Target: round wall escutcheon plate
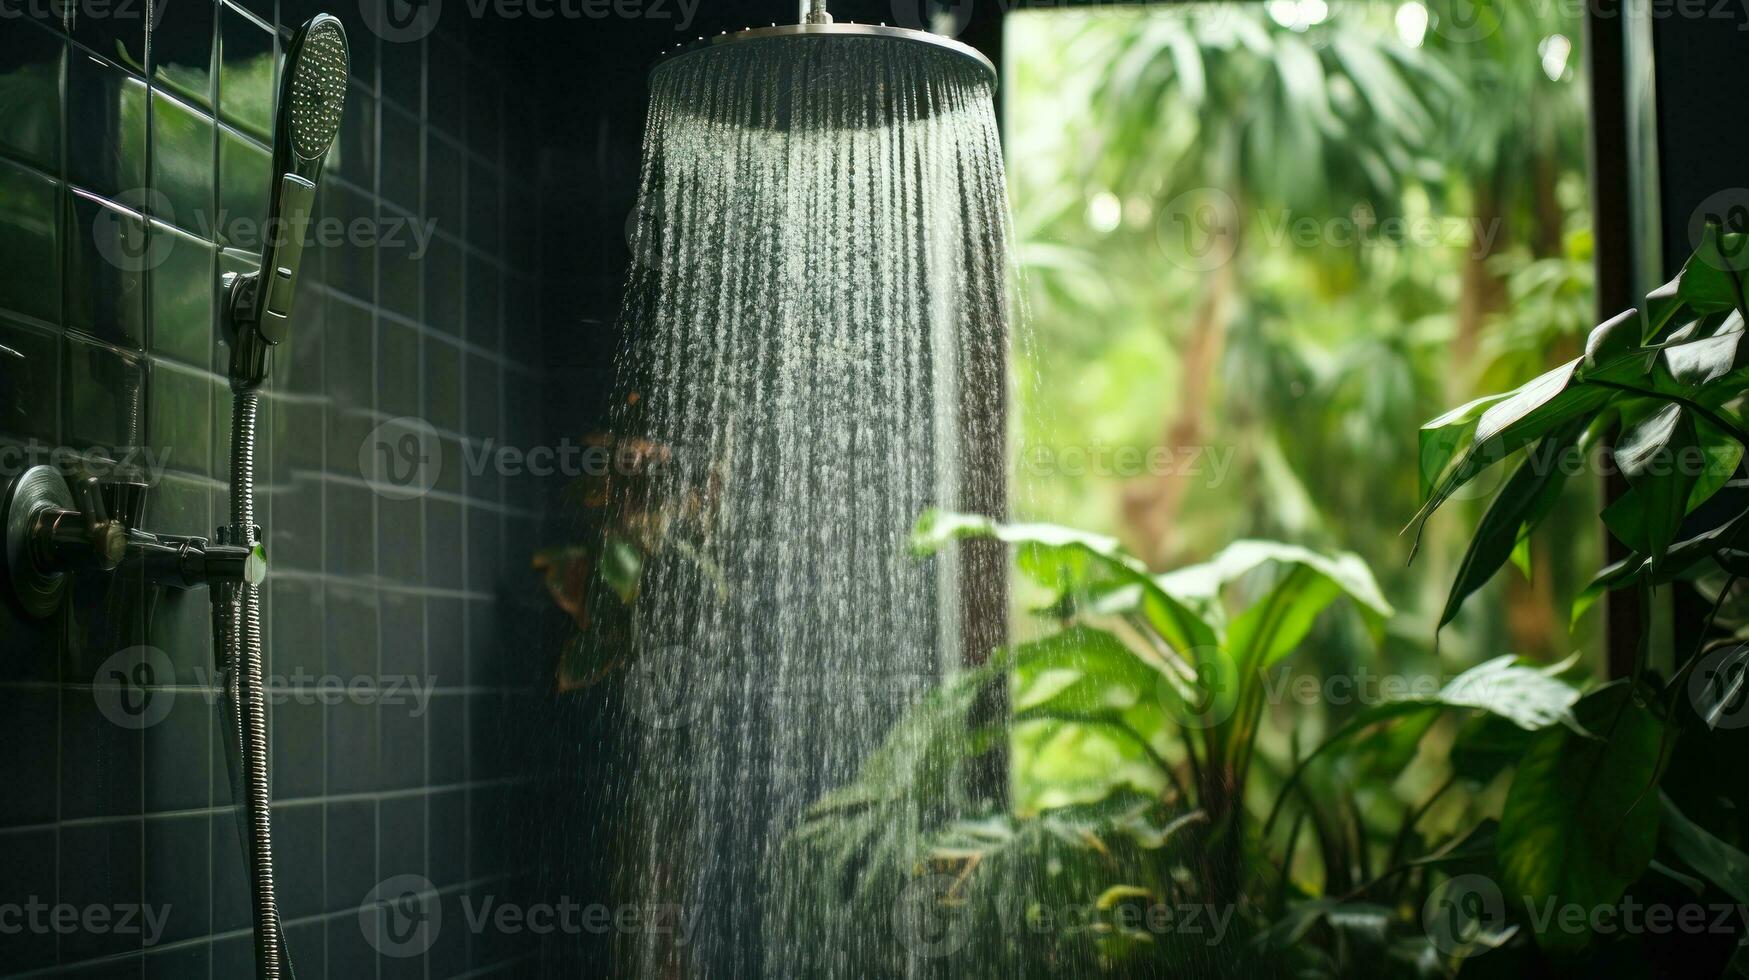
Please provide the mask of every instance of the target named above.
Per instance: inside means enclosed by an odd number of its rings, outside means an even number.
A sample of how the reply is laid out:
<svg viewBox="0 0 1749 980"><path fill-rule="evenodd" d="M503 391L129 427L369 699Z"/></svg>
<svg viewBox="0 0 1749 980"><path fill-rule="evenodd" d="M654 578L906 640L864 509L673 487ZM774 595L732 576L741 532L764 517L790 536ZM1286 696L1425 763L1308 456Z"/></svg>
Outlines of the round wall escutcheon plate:
<svg viewBox="0 0 1749 980"><path fill-rule="evenodd" d="M40 618L50 616L59 605L67 589L69 578L65 573L41 571L30 554L30 536L38 514L47 509L76 509L67 482L53 466L39 465L30 468L12 482L0 507L5 529L5 564L13 589L21 604L30 615Z"/></svg>

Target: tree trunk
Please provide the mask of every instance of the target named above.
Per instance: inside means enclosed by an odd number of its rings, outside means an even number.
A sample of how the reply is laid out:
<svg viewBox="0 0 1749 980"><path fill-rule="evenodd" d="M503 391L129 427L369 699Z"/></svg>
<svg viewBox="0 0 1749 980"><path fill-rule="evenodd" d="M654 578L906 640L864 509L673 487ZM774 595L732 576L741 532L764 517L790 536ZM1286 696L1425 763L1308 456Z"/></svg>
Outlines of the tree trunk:
<svg viewBox="0 0 1749 980"><path fill-rule="evenodd" d="M1191 330L1181 354L1181 379L1177 412L1164 427L1162 446L1176 456L1181 447L1197 447L1206 440L1209 403L1222 356L1237 283L1237 248L1229 252L1229 258L1210 273L1195 312ZM1153 567L1165 567L1179 545L1175 538L1176 524L1190 487L1186 477L1172 471L1145 478L1125 488L1121 507L1139 556ZM1237 235L1237 229L1227 229L1224 234Z"/></svg>

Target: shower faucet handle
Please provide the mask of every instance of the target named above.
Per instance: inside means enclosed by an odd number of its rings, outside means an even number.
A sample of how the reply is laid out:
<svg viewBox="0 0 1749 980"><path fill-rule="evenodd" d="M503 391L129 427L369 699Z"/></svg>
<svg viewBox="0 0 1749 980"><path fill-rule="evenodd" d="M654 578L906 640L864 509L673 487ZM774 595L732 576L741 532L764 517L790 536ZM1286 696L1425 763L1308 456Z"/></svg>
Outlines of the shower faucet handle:
<svg viewBox="0 0 1749 980"><path fill-rule="evenodd" d="M89 547L89 556L98 568L107 571L119 565L125 553L131 523L111 517L110 497L97 477L86 476L73 481L71 488L83 523L84 544ZM45 526L45 539L50 550L54 550L57 543L64 543L67 539L66 531L57 529L58 521Z"/></svg>
<svg viewBox="0 0 1749 980"><path fill-rule="evenodd" d="M112 480L99 483L99 496L111 521L118 522L125 529L137 528L143 519L149 484L136 480Z"/></svg>

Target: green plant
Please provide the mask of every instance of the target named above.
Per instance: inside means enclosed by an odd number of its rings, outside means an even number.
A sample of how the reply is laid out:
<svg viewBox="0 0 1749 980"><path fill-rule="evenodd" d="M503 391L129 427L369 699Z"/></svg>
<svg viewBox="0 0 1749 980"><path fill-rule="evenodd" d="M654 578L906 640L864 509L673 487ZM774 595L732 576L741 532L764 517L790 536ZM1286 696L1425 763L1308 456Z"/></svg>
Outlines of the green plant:
<svg viewBox="0 0 1749 980"><path fill-rule="evenodd" d="M821 799L785 842L773 872L807 884L777 919L800 924L829 951L873 916L916 899L919 882L940 882L920 900L958 924L967 954L931 964L953 974L1028 975L1042 968L1120 974L1210 962L1205 935L1139 927L1149 909L1194 907L1225 915L1217 975L1247 975L1321 962L1376 966L1394 955L1385 944L1355 958L1355 928L1425 949L1430 942L1402 895L1424 900L1431 865L1465 853L1449 841L1422 841L1411 832L1428 804L1399 804L1402 820L1381 829L1362 819L1354 788L1330 793L1330 784L1357 775L1381 793L1437 719L1456 714L1494 720L1524 734L1572 724L1579 692L1549 670L1500 657L1431 690L1375 704L1335 730L1303 760L1264 747L1259 736L1283 665L1303 645L1321 614L1345 598L1374 632L1391 613L1363 562L1274 542L1238 541L1210 562L1155 576L1108 538L1050 525L1007 525L976 516L930 512L917 524L915 548L927 555L962 537L993 538L1015 546L1018 569L1056 597L1039 611L1051 630L998 652L986 666L955 676L900 724L853 782ZM1014 750L1015 805L991 812L963 796L963 774L977 754L1003 742ZM1036 764L1046 747L1063 739L1076 746L1087 772L1066 780ZM1003 720L972 715L980 687L1007 683L1011 710ZM1296 841L1312 838L1324 885L1314 892L1294 873ZM1292 833L1272 846L1267 828L1287 808L1297 813ZM1069 906L1086 910L1071 924L1032 928ZM1089 749L1097 735L1114 754Z"/></svg>
<svg viewBox="0 0 1749 980"><path fill-rule="evenodd" d="M1497 465L1515 463L1473 533L1438 625L1450 623L1466 600L1511 560L1523 567L1530 532L1555 512L1563 486L1576 472L1597 472L1592 462L1614 460L1629 488L1600 515L1609 532L1632 553L1600 571L1575 605L1575 617L1608 591L1633 590L1646 615L1632 674L1587 696L1574 729L1551 731L1522 743L1493 848L1500 882L1511 903L1610 907L1633 889L1657 889L1648 877L1681 878L1693 896L1719 893L1739 902L1749 882L1741 780L1718 781L1714 766L1743 756L1744 737L1727 722L1742 705L1748 650L1735 630L1708 640L1722 613L1741 602L1738 586L1749 565L1749 483L1736 478L1749 434L1741 413L1749 385L1749 348L1744 347L1749 237L1708 223L1699 247L1674 280L1648 293L1643 304L1592 329L1582 355L1513 391L1487 396L1430 421L1421 431L1427 499L1413 526L1418 531L1442 504ZM1667 679L1651 666L1651 591L1681 580L1705 582L1712 607ZM1535 941L1558 962L1571 962L1606 942L1594 932L1543 925ZM1695 946L1720 963L1730 956L1729 936L1709 936Z"/></svg>

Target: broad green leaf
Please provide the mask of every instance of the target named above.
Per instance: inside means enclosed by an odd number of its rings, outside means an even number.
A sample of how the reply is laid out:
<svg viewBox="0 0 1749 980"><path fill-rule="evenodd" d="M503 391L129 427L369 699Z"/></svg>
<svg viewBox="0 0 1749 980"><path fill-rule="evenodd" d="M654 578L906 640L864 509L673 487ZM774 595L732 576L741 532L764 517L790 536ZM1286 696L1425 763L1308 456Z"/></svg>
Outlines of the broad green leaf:
<svg viewBox="0 0 1749 980"><path fill-rule="evenodd" d="M1743 458L1745 449L1742 444L1703 418L1696 418L1695 422L1700 445L1703 468L1691 490L1687 510L1693 512L1727 485Z"/></svg>
<svg viewBox="0 0 1749 980"><path fill-rule="evenodd" d="M1593 370L1641 346L1644 323L1639 311L1630 309L1600 324L1592 330L1587 338L1583 363L1585 370Z"/></svg>
<svg viewBox="0 0 1749 980"><path fill-rule="evenodd" d="M1487 784L1502 772L1516 765L1523 755L1535 734L1506 719L1492 714L1480 714L1467 719L1454 739L1448 754L1449 765L1456 776L1476 784Z"/></svg>
<svg viewBox="0 0 1749 980"><path fill-rule="evenodd" d="M1017 564L1030 577L1048 587L1073 594L1068 598L1092 597L1102 613L1115 614L1136 610L1164 642L1181 653L1218 644L1216 632L1203 618L1161 589L1146 573L1145 565L1122 548L1115 538L1048 524L1005 524L984 516L932 510L920 516L912 536L912 550L919 555L931 554L955 539L986 538L1017 545Z"/></svg>
<svg viewBox="0 0 1749 980"><path fill-rule="evenodd" d="M1661 795L1662 811L1662 835L1672 850L1695 871L1717 886L1741 905L1749 905L1749 855L1710 833L1684 816L1667 795Z"/></svg>
<svg viewBox="0 0 1749 980"><path fill-rule="evenodd" d="M1171 594L1186 596L1215 596L1223 588L1266 564L1301 565L1330 580L1371 613L1382 619L1394 615L1394 610L1383 594L1365 561L1353 553L1343 552L1329 555L1300 546L1256 539L1244 539L1232 543L1207 562L1182 568L1157 577L1155 582Z"/></svg>
<svg viewBox="0 0 1749 980"><path fill-rule="evenodd" d="M1417 528L1458 489L1485 470L1572 419L1588 416L1609 402L1616 394L1608 388L1573 383L1580 362L1577 358L1542 375L1514 391L1510 396L1486 409L1477 422L1470 448L1443 476L1410 525Z"/></svg>
<svg viewBox="0 0 1749 980"><path fill-rule="evenodd" d="M1419 431L1420 490L1423 501L1429 497L1437 480L1447 469L1461 447L1468 443L1483 413L1493 405L1510 397L1510 392L1483 396L1451 410L1424 424Z"/></svg>
<svg viewBox="0 0 1749 980"><path fill-rule="evenodd" d="M1673 381L1680 385L1697 388L1719 380L1749 364L1749 344L1744 343L1747 334L1740 328L1708 337L1676 344L1661 351L1661 358Z"/></svg>
<svg viewBox="0 0 1749 980"><path fill-rule="evenodd" d="M1077 625L1015 648L1016 675L1013 709L1018 720L1036 711L1119 716L1140 704L1153 703L1168 680L1168 667L1150 658L1145 660L1110 632Z"/></svg>
<svg viewBox="0 0 1749 980"><path fill-rule="evenodd" d="M1295 903L1283 917L1274 923L1260 939L1272 947L1287 948L1300 943L1313 928L1322 923L1339 932L1358 932L1368 942L1377 943L1383 941L1396 917L1394 910L1377 904L1323 898Z"/></svg>
<svg viewBox="0 0 1749 980"><path fill-rule="evenodd" d="M1534 738L1516 772L1502 811L1496 850L1505 892L1540 910L1551 900L1591 908L1612 904L1646 868L1655 850L1659 811L1652 793L1660 756L1663 725L1635 699L1627 682L1618 682L1586 695L1575 708L1581 724L1596 735L1581 734L1569 727L1550 727ZM1556 916L1537 938L1544 949L1569 953L1584 946L1591 934L1563 932Z"/></svg>
<svg viewBox="0 0 1749 980"><path fill-rule="evenodd" d="M1474 864L1492 868L1499 822L1490 817L1482 820L1463 835L1451 839L1434 851L1406 862L1411 865Z"/></svg>
<svg viewBox="0 0 1749 980"><path fill-rule="evenodd" d="M1085 575L1101 566L1121 568L1145 573L1145 565L1125 551L1117 540L1109 536L1043 523L1008 524L980 515L942 511L932 508L920 515L912 535L912 551L919 555L933 554L952 540L987 538L1018 545L1032 554L1032 566L1029 570L1042 584L1068 587L1062 579Z"/></svg>
<svg viewBox="0 0 1749 980"><path fill-rule="evenodd" d="M1687 511L1690 494L1699 477L1694 465L1699 455L1699 439L1692 413L1678 404L1668 404L1628 428L1618 441L1614 457L1637 498L1638 512L1642 524L1636 535L1641 540L1628 542L1650 556L1654 571L1661 565Z"/></svg>
<svg viewBox="0 0 1749 980"><path fill-rule="evenodd" d="M1474 532L1454 580L1436 629L1455 620L1466 598L1487 583L1552 508L1566 481L1565 457L1585 429L1584 419L1575 419L1543 439L1527 456L1495 497Z"/></svg>
<svg viewBox="0 0 1749 980"><path fill-rule="evenodd" d="M1530 665L1511 655L1504 655L1485 662L1459 675L1446 684L1430 702L1450 707L1477 709L1506 720L1526 731L1538 731L1557 724L1572 726L1577 724L1573 710L1580 693L1558 675L1572 665L1570 661L1544 666Z"/></svg>
<svg viewBox="0 0 1749 980"><path fill-rule="evenodd" d="M1293 651L1310 630L1319 614L1342 595L1342 590L1336 583L1302 565L1290 567L1284 577L1259 600L1234 619L1228 631L1229 648L1244 680L1256 676Z"/></svg>
<svg viewBox="0 0 1749 980"><path fill-rule="evenodd" d="M1521 662L1511 654L1492 659L1459 675L1430 695L1417 695L1385 701L1360 712L1324 740L1300 762L1287 779L1276 801L1277 812L1301 776L1315 759L1362 732L1377 725L1417 715L1455 709L1477 710L1510 723L1516 730L1536 732L1558 725L1574 730L1579 726L1572 709L1579 699L1578 691L1558 677L1570 665L1570 661L1541 667ZM1275 818L1274 812L1265 823L1265 834Z"/></svg>
<svg viewBox="0 0 1749 980"><path fill-rule="evenodd" d="M1679 276L1647 293L1645 299L1645 324L1641 343L1652 343L1685 305L1679 293L1680 281Z"/></svg>
<svg viewBox="0 0 1749 980"><path fill-rule="evenodd" d="M1355 600L1360 611L1375 627L1394 612L1361 558L1345 553L1330 557L1300 547L1257 541L1240 541L1223 550L1209 564L1217 568L1216 577L1227 583L1269 562L1284 566L1284 574L1263 596L1234 618L1227 632L1227 647L1245 684L1298 647L1324 609L1345 595Z"/></svg>
<svg viewBox="0 0 1749 980"><path fill-rule="evenodd" d="M1603 594L1645 581L1661 586L1677 579L1705 560L1727 555L1749 541L1749 512L1741 512L1723 523L1671 545L1660 568L1654 571L1648 557L1637 552L1600 570L1575 599L1572 615L1574 624Z"/></svg>

